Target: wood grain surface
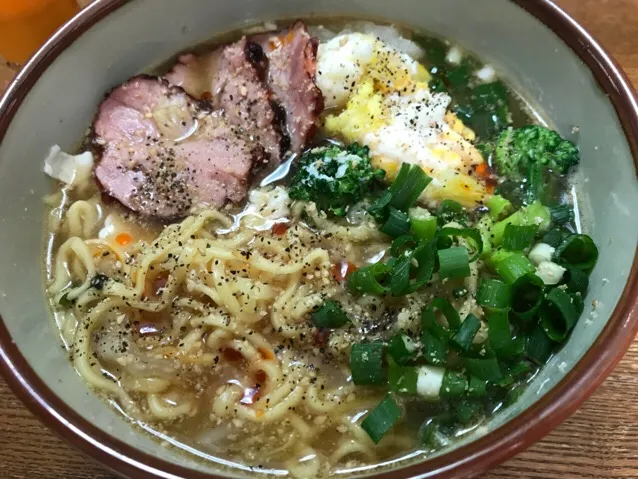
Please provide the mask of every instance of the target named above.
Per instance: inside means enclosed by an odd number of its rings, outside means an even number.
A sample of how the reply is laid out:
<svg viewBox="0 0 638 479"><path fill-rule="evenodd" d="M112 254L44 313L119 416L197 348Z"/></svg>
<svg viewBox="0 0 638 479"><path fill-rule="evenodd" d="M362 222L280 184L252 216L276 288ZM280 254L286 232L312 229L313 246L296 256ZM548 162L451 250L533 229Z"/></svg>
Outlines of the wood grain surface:
<svg viewBox="0 0 638 479"><path fill-rule="evenodd" d="M634 341L632 347L613 373L590 399L569 419L543 440L491 472L483 475L481 479L507 479L511 478L536 479L597 479L638 478L638 341ZM56 437L36 420L15 397L0 377L0 479L114 479L111 475ZM638 85L638 0L556 0L602 42L605 47L614 55L636 85Z"/></svg>

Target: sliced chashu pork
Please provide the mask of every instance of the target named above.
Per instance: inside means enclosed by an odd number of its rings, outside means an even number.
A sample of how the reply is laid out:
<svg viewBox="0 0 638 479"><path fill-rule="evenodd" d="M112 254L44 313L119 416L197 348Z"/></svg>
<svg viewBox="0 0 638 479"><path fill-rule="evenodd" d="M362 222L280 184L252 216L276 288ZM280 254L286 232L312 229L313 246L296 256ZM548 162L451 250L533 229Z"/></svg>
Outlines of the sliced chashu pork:
<svg viewBox="0 0 638 479"><path fill-rule="evenodd" d="M179 87L171 86L164 80L140 75L114 89L101 104L93 126L95 143L101 150L100 159L95 169L95 176L106 192L127 207L145 215L163 218L173 218L186 215L195 207L206 205L216 207L223 205L228 200L239 202L245 197L252 165L265 160L263 150L247 138L220 113L205 109Z"/></svg>
<svg viewBox="0 0 638 479"><path fill-rule="evenodd" d="M263 51L268 59L268 84L275 97L286 113L286 125L290 140L290 150L294 153L300 153L312 138L316 131L320 115L323 110L323 95L315 83L317 58L318 39L310 35L305 24L298 20L289 28L280 32L265 33L256 35L250 38L261 45Z"/></svg>
<svg viewBox="0 0 638 479"><path fill-rule="evenodd" d="M284 143L288 139L291 153L300 153L314 134L323 108L323 96L315 83L316 71L316 56L318 40L310 36L305 25L301 22L296 22L293 26L281 32L267 32L244 38L238 42L198 56L190 54L181 56L178 62L166 76L171 83L185 87L186 91L200 99L212 99L214 103L225 109L233 101L220 101L221 91L218 86L225 84L224 78L232 77L221 59L225 57L234 59L239 45L246 45L253 53L252 57L260 59L255 63L264 87L269 93L268 97L273 105L278 105L284 116ZM259 44L267 62L262 60L254 44ZM273 107L274 118L278 118L278 107ZM264 116L265 120L271 116Z"/></svg>

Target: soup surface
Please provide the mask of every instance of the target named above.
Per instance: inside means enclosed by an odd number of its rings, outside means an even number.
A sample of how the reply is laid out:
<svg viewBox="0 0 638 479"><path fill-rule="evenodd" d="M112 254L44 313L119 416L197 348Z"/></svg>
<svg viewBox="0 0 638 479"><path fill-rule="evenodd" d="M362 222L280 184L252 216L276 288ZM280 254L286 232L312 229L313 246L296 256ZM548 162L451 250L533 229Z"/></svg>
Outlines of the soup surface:
<svg viewBox="0 0 638 479"><path fill-rule="evenodd" d="M529 380L568 336L579 316L598 249L580 230L566 194L568 173L579 161L577 146L537 123L491 68L454 44L389 26L334 21L308 27L303 23L257 27L177 57L152 75L136 76L106 94L79 154L69 155L52 146L44 171L59 181L55 193L48 197L47 294L64 343L80 376L136 425L202 458L251 471L305 478L351 472L432 454L480 426L488 417L516 399Z"/></svg>

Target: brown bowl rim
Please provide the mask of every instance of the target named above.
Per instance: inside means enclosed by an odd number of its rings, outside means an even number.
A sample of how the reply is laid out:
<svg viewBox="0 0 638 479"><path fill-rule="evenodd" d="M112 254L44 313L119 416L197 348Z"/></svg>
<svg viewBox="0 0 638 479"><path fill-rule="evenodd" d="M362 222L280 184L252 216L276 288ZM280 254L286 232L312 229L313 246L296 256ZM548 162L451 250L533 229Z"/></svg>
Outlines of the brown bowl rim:
<svg viewBox="0 0 638 479"><path fill-rule="evenodd" d="M591 395L622 357L638 332L638 255L635 254L629 278L612 316L592 346L563 380L532 406L493 432L471 443L422 463L371 476L377 478L397 479L411 477L456 479L471 477L499 464L543 437L571 414ZM0 370L12 390L41 421L74 446L112 471L130 478L166 478L187 477L195 479L208 479L224 477L192 470L149 455L104 432L76 413L51 391L30 366L13 341L4 323L0 320ZM585 29L550 0L511 0L548 27L572 49L588 66L615 108L634 158L638 171L638 105L635 93L628 79L613 59ZM80 12L60 29L32 58L14 80L0 103L0 143L16 112L33 85L58 55L94 24L125 4L128 0L100 0Z"/></svg>

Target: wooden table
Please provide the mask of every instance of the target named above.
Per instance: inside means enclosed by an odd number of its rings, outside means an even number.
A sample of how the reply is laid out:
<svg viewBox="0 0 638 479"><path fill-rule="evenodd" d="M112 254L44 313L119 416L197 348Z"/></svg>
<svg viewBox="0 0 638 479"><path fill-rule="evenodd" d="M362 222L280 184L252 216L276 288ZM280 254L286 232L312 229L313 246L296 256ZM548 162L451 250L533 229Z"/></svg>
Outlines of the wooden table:
<svg viewBox="0 0 638 479"><path fill-rule="evenodd" d="M638 339L614 372L591 398L569 419L545 439L493 471L484 475L481 479L521 478L526 479L587 479L638 478ZM13 479L114 479L111 475L60 440L34 418L8 389L4 381L0 378L0 478ZM556 0L597 37L611 52L630 76L634 84L638 86L638 0Z"/></svg>

